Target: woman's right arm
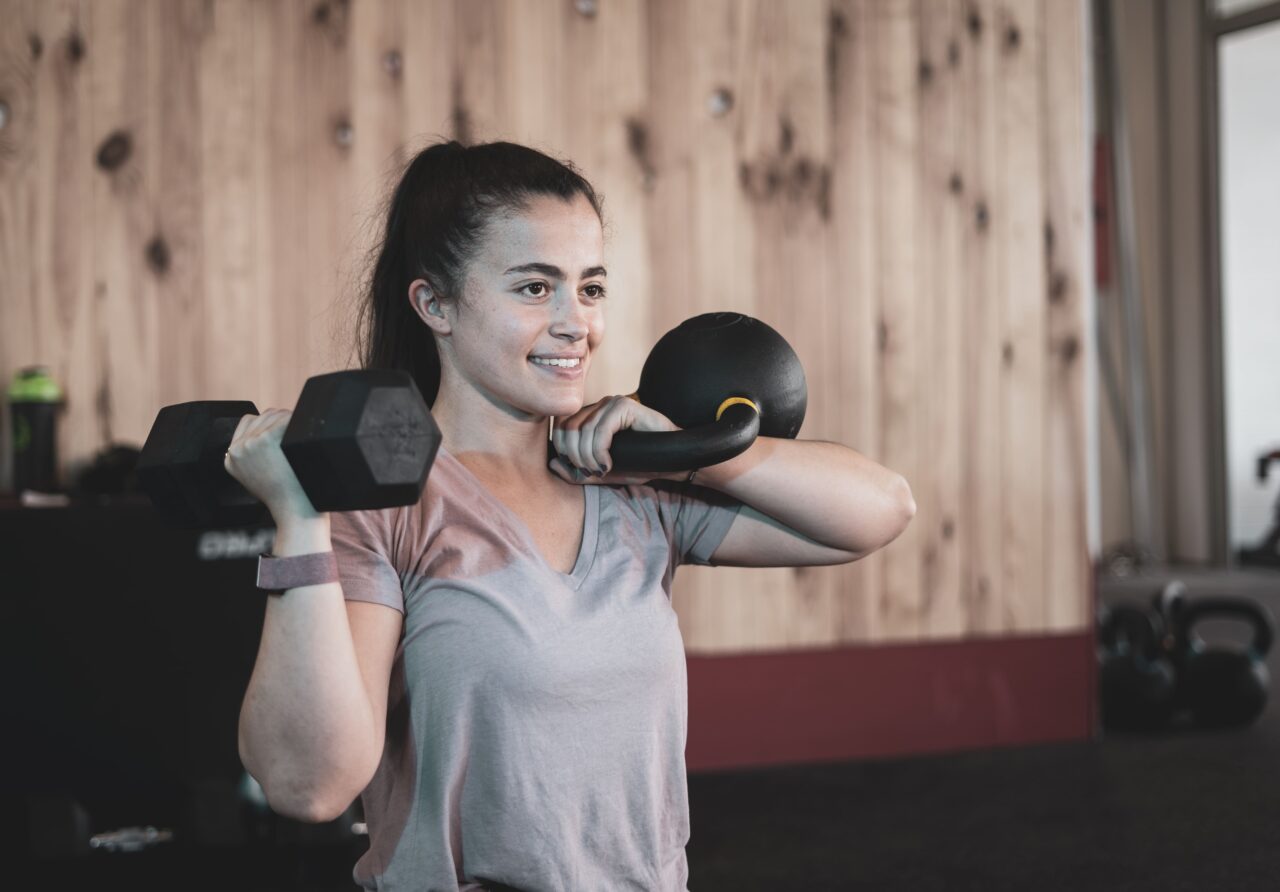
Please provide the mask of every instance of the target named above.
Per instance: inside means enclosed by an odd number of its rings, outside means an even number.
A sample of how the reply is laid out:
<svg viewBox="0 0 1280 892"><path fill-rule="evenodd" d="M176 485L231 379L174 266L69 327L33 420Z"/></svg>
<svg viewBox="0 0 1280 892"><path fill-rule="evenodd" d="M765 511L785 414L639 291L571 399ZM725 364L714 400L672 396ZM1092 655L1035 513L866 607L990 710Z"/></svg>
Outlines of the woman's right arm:
<svg viewBox="0 0 1280 892"><path fill-rule="evenodd" d="M340 815L369 782L381 757L390 673L401 629L402 614L388 606L346 601L339 582L293 588L268 597L260 647L239 717L238 746L242 763L263 788L269 804L279 813L305 821L329 821ZM225 469L268 507L278 527L272 553L278 557L332 551L329 514L315 511L279 446L292 412L267 408L259 415L244 415L238 424L224 460Z"/></svg>
<svg viewBox="0 0 1280 892"><path fill-rule="evenodd" d="M263 788L271 808L283 815L309 822L328 821L340 816L371 780L382 753L390 673L401 630L402 614L384 605L345 601L339 582L289 589L281 595L269 595L260 648L240 713L239 750L244 765ZM278 527L273 553L280 557L332 550L327 513L313 519L288 520Z"/></svg>

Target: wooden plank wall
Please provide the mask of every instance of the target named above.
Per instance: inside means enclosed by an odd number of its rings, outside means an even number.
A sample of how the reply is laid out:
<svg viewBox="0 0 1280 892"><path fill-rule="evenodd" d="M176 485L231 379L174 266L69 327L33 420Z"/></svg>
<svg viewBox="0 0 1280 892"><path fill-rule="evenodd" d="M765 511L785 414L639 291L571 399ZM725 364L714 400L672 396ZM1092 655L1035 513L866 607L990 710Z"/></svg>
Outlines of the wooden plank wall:
<svg viewBox="0 0 1280 892"><path fill-rule="evenodd" d="M68 474L109 441L142 442L160 405L198 398L251 398L260 406L291 406L307 376L356 364L351 315L387 194L408 157L436 139L520 141L576 163L605 196L611 289L608 345L593 368L587 399L632 391L650 344L685 317L709 310L741 310L774 325L803 356L811 393L802 438L842 442L907 475L920 508L912 527L888 548L851 566L812 568L684 570L674 596L689 651L702 653L870 642L1081 631L1089 610L1086 382L1089 342L1086 4L1080 0L549 0L542 2L310 0L0 0L0 100L9 108L0 148L0 376L41 361L70 392L60 446Z"/></svg>

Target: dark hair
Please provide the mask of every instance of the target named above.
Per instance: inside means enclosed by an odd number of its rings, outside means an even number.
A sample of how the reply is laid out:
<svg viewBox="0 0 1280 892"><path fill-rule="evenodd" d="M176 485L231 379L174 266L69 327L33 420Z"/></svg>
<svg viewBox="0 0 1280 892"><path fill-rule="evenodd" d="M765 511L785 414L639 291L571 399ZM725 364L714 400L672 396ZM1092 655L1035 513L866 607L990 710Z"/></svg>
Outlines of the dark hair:
<svg viewBox="0 0 1280 892"><path fill-rule="evenodd" d="M364 368L392 368L410 372L428 405L434 405L440 382L440 362L433 333L416 314L409 302L408 285L416 278L426 278L439 300L462 300L469 265L478 253L492 216L525 211L534 196L557 196L570 202L577 193L588 199L604 226L602 200L570 161L560 162L532 148L504 141L467 146L456 141L434 143L417 154L408 164L386 206L385 232L372 251L377 254L362 297L355 335Z"/></svg>

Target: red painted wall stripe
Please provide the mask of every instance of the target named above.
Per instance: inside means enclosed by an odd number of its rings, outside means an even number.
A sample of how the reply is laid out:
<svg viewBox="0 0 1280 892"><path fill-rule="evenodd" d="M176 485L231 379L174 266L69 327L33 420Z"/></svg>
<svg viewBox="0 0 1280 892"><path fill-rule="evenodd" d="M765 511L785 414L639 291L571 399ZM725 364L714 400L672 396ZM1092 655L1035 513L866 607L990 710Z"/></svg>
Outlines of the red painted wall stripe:
<svg viewBox="0 0 1280 892"><path fill-rule="evenodd" d="M1094 728L1094 641L1088 633L1070 635L968 640L957 642L847 647L831 649L688 657L689 725L686 759L688 771L859 759L1090 738Z"/></svg>

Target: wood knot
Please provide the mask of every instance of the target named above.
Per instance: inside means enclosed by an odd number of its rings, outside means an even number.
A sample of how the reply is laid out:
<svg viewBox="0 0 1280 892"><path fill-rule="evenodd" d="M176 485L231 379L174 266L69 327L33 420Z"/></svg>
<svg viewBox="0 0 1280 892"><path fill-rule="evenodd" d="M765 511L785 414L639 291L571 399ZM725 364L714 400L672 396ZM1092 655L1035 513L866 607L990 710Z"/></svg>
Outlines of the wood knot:
<svg viewBox="0 0 1280 892"><path fill-rule="evenodd" d="M626 136L626 141L629 153L642 172L642 184L645 192L652 192L656 181L656 171L650 156L648 128L642 119L630 117L625 120Z"/></svg>
<svg viewBox="0 0 1280 892"><path fill-rule="evenodd" d="M960 194L963 190L963 180L961 176L957 171L951 174L948 183L948 188L952 194Z"/></svg>
<svg viewBox="0 0 1280 892"><path fill-rule="evenodd" d="M78 31L73 31L68 36L66 40L66 55L68 60L73 64L79 63L86 54L86 47L82 36Z"/></svg>
<svg viewBox="0 0 1280 892"><path fill-rule="evenodd" d="M38 33L33 32L28 35L28 44L32 59L37 60L43 55L43 41Z"/></svg>
<svg viewBox="0 0 1280 892"><path fill-rule="evenodd" d="M1021 36L1019 28L1015 25L1011 23L1006 30L1004 43L1007 50L1011 52L1017 50L1020 45Z"/></svg>
<svg viewBox="0 0 1280 892"><path fill-rule="evenodd" d="M1046 221L1044 225L1044 240L1046 251L1052 253L1055 243L1055 231L1051 221Z"/></svg>
<svg viewBox="0 0 1280 892"><path fill-rule="evenodd" d="M462 75L460 71L455 70L452 80L451 89L452 93L451 118L451 125L454 139L465 146L471 145L473 140L473 130L471 117L464 101L464 85Z"/></svg>
<svg viewBox="0 0 1280 892"><path fill-rule="evenodd" d="M955 533L955 524L953 518L949 516L943 518L941 533L943 539L948 540L952 539Z"/></svg>
<svg viewBox="0 0 1280 892"><path fill-rule="evenodd" d="M779 143L780 153L783 155L789 154L794 145L795 137L794 126L785 114L779 117Z"/></svg>
<svg viewBox="0 0 1280 892"><path fill-rule="evenodd" d="M849 32L847 20L844 15L840 10L832 10L829 20L829 30L832 37L837 38L843 38L847 36Z"/></svg>
<svg viewBox="0 0 1280 892"><path fill-rule="evenodd" d="M1064 272L1060 270L1053 272L1050 279L1049 294L1050 302L1054 304L1060 304L1064 302L1069 288L1069 276Z"/></svg>
<svg viewBox="0 0 1280 892"><path fill-rule="evenodd" d="M983 28L983 21L980 15L976 9L971 9L967 17L967 27L969 35L975 40L980 38Z"/></svg>
<svg viewBox="0 0 1280 892"><path fill-rule="evenodd" d="M328 2L320 2L313 7L311 17L313 24L318 28L325 32L331 43L335 47L341 47L345 45L349 23L349 16L350 12L348 0L328 0Z"/></svg>
<svg viewBox="0 0 1280 892"><path fill-rule="evenodd" d="M831 187L832 175L830 165L824 164L821 169L817 198L817 203L820 216L823 221L829 221L831 217Z"/></svg>
<svg viewBox="0 0 1280 892"><path fill-rule="evenodd" d="M716 89L708 99L708 110L713 117L722 117L732 110L734 103L734 94L729 88L721 87Z"/></svg>
<svg viewBox="0 0 1280 892"><path fill-rule="evenodd" d="M104 171L112 172L120 168L128 159L131 155L132 149L131 137L128 131L118 130L109 135L100 146L96 158L97 165Z"/></svg>
<svg viewBox="0 0 1280 892"><path fill-rule="evenodd" d="M333 133L336 144L343 148L348 148L354 143L354 129L350 122L344 119L340 119L335 124Z"/></svg>
<svg viewBox="0 0 1280 892"><path fill-rule="evenodd" d="M1080 350L1080 346L1079 339L1074 335L1068 335L1062 339L1061 343L1060 352L1062 359L1065 363L1071 363L1078 357Z"/></svg>
<svg viewBox="0 0 1280 892"><path fill-rule="evenodd" d="M738 167L739 186L752 202L769 203L780 197L788 201L800 203L812 202L823 220L830 219L831 172L829 165L820 164L808 157L801 155L788 160L778 156L764 158L754 163L740 161Z"/></svg>
<svg viewBox="0 0 1280 892"><path fill-rule="evenodd" d="M166 241L162 236L156 235L146 244L145 255L149 268L158 275L164 275L171 267L171 253Z"/></svg>
<svg viewBox="0 0 1280 892"><path fill-rule="evenodd" d="M883 353L887 351L889 340L889 331L887 323L882 317L878 322L877 335L877 346L879 351Z"/></svg>
<svg viewBox="0 0 1280 892"><path fill-rule="evenodd" d="M628 117L625 122L628 151L638 160L644 160L648 150L648 134L646 125L640 119L633 117Z"/></svg>
<svg viewBox="0 0 1280 892"><path fill-rule="evenodd" d="M959 65L961 57L960 45L958 41L953 39L948 42L947 53L948 64L953 68Z"/></svg>
<svg viewBox="0 0 1280 892"><path fill-rule="evenodd" d="M402 77L403 65L403 60L401 52L397 49L391 49L384 53L383 58L383 65L384 69L393 80L399 81Z"/></svg>
<svg viewBox="0 0 1280 892"><path fill-rule="evenodd" d="M919 82L922 86L930 84L934 78L934 68L932 64L929 60L925 59L920 61L918 68L918 78Z"/></svg>
<svg viewBox="0 0 1280 892"><path fill-rule="evenodd" d="M975 221L979 231L985 231L988 229L990 218L989 212L985 201L979 201L975 207Z"/></svg>
<svg viewBox="0 0 1280 892"><path fill-rule="evenodd" d="M1007 367L1012 366L1014 361L1014 347L1012 343L1008 341L1005 341L1002 347L1002 362Z"/></svg>

